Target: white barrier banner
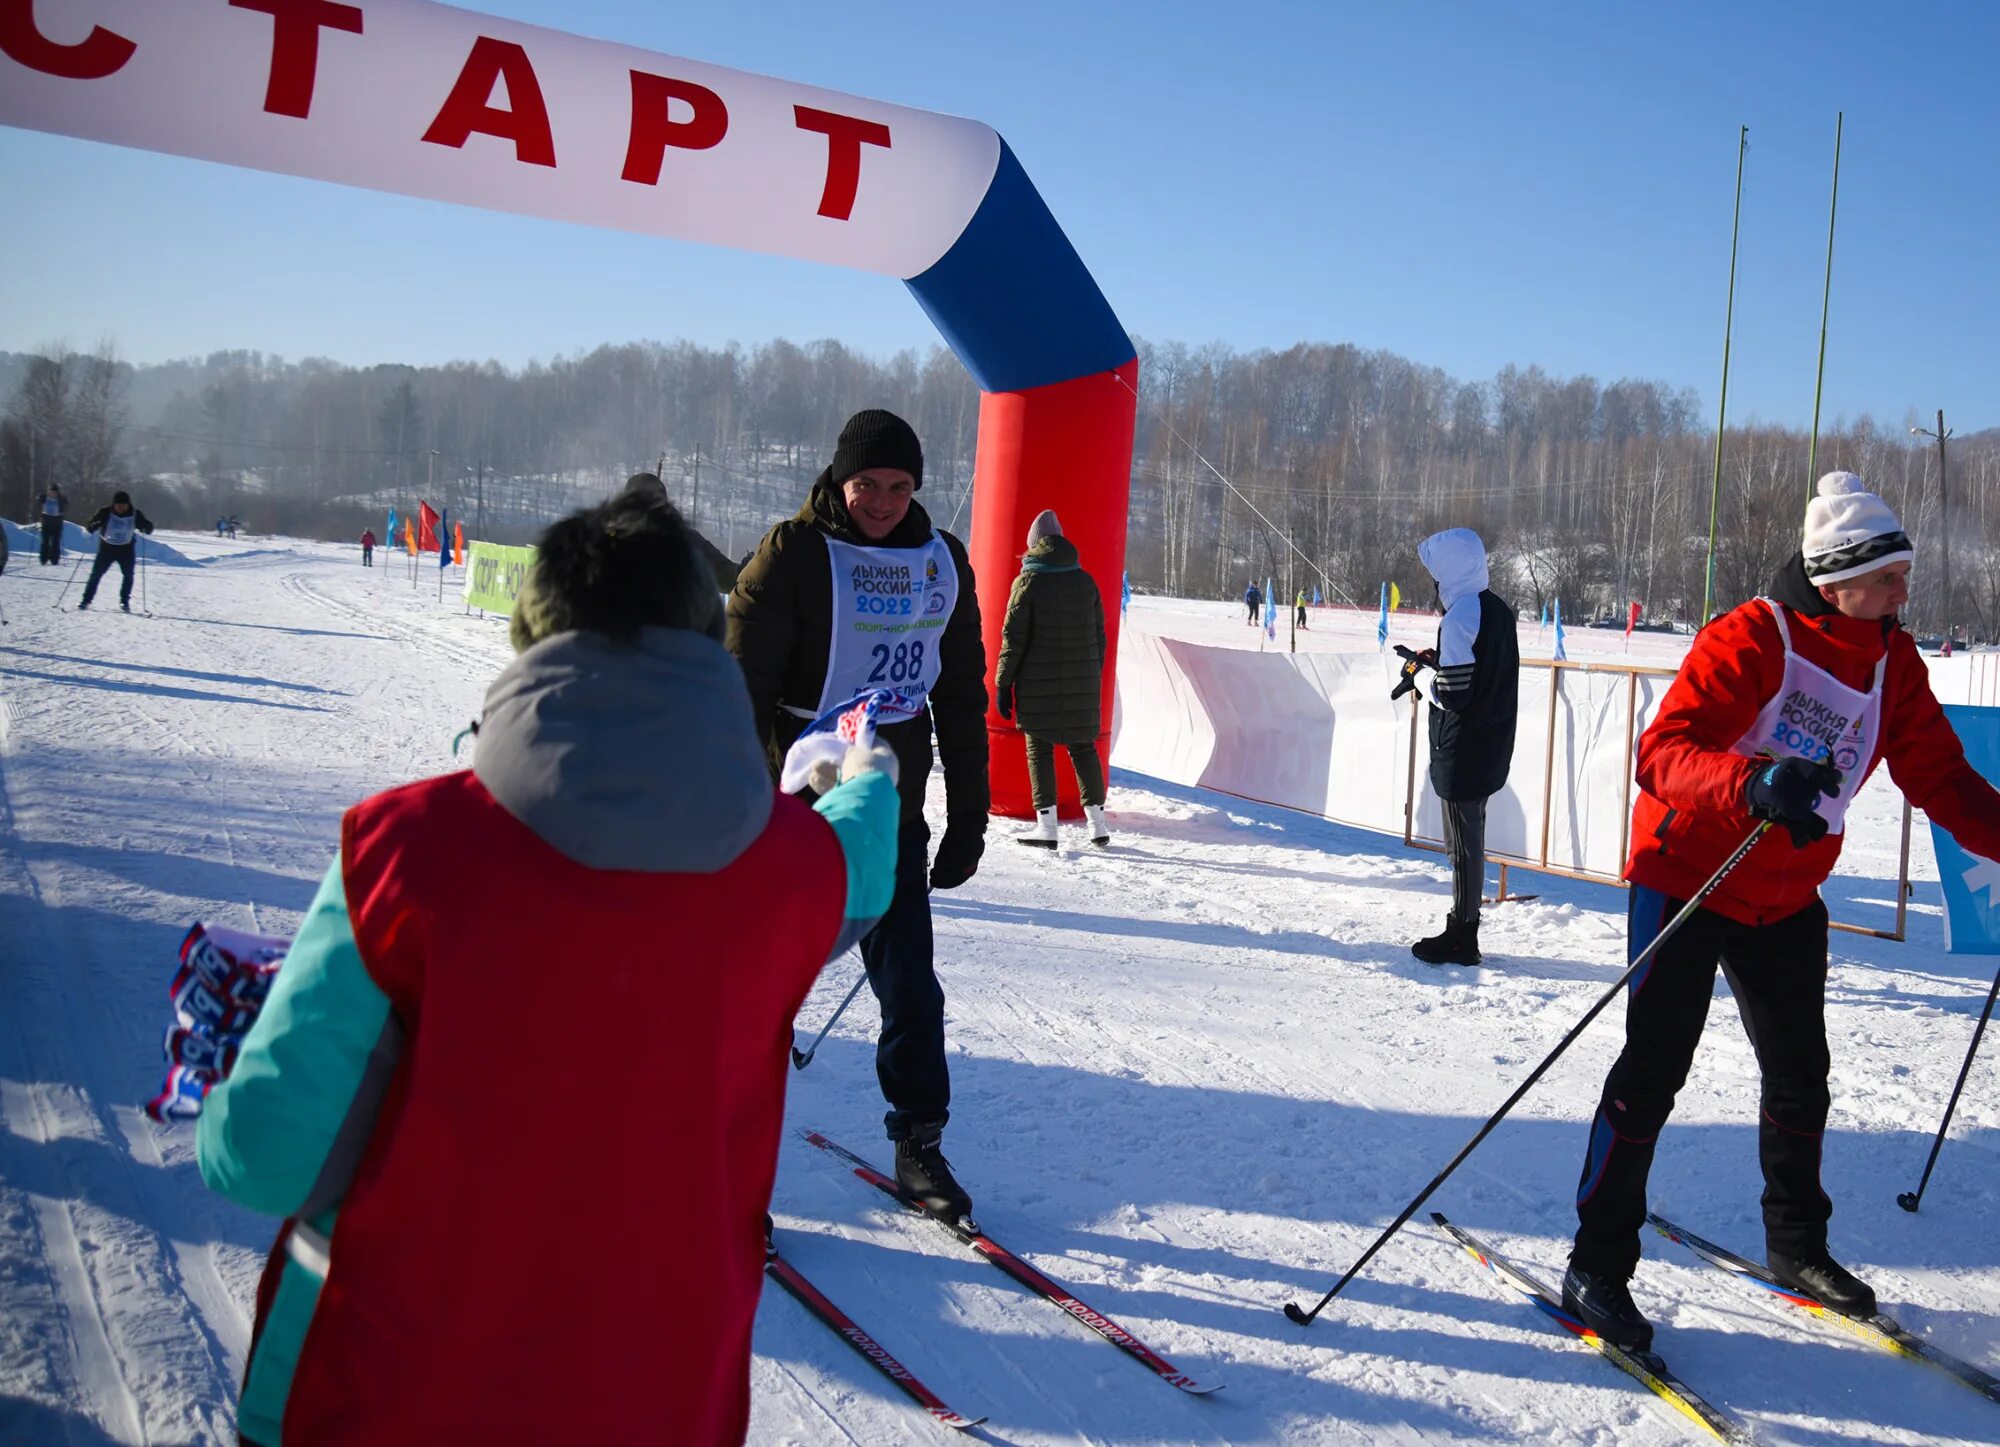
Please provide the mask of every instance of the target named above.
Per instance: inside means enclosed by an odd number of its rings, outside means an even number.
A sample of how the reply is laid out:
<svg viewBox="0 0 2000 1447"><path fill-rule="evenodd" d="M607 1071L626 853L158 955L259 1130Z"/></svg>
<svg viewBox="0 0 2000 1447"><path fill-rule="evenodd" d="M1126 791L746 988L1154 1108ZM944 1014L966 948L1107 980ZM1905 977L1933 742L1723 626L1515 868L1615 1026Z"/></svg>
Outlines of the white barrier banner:
<svg viewBox="0 0 2000 1447"><path fill-rule="evenodd" d="M0 4L0 123L468 205L796 257L908 278L927 270L955 242L983 198L999 161L998 135L980 123L860 98L416 0L7 0Z"/></svg>

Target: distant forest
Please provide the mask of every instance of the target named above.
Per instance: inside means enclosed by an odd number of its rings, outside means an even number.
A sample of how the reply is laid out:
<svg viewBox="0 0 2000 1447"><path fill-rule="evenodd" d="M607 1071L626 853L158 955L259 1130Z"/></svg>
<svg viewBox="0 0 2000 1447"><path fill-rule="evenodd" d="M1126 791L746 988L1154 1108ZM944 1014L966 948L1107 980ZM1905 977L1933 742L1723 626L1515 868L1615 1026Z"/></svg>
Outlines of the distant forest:
<svg viewBox="0 0 2000 1447"><path fill-rule="evenodd" d="M978 389L946 350L871 358L830 339L801 346L781 339L748 349L639 341L511 370L492 362L358 367L243 351L134 367L108 343L87 354L52 345L35 354L0 353L0 509L24 519L49 481L63 485L77 513L127 485L163 526L201 527L232 514L250 531L343 539L424 496L487 538L523 541L564 511L610 493L631 471L660 470L680 507L730 556L742 557L769 524L795 511L848 413L885 405L913 422L927 449L924 500L937 523L965 532L978 410ZM1128 566L1134 589L1198 597L1237 596L1251 578L1370 607L1385 580L1418 604L1432 597L1414 543L1440 526L1474 527L1493 553L1495 586L1528 612L1559 596L1568 617L1619 614L1635 600L1649 619L1699 621L1715 450L1713 415L1694 392L1653 381L1554 377L1531 365L1470 382L1384 351L1305 343L1281 352L1141 343L1141 412L1132 474ZM1723 439L1715 592L1718 609L1753 596L1796 544L1807 486L1809 437L1799 429L1731 426ZM1935 444L1909 431L1936 419L1912 414L1894 423L1844 418L1820 435L1817 467L1857 470L1896 507L1919 549L1910 621L1933 631L1945 623L1941 552L1946 531ZM2000 428L1949 441L1952 616L1962 632L2000 637Z"/></svg>

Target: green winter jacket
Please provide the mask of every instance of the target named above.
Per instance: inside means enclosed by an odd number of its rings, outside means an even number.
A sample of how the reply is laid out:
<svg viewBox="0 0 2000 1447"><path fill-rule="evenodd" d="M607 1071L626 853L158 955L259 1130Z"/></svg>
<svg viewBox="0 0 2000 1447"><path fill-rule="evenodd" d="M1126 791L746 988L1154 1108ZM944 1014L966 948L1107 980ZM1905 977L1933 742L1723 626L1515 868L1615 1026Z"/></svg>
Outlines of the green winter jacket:
<svg viewBox="0 0 2000 1447"><path fill-rule="evenodd" d="M1014 719L1023 732L1048 742L1067 745L1094 742L1100 734L1102 678L1106 641L1102 604L1095 582L1080 566L1075 546L1062 536L1046 536L1026 554L1022 570L1011 591L996 675L996 689L1014 692Z"/></svg>
<svg viewBox="0 0 2000 1447"><path fill-rule="evenodd" d="M853 525L839 489L823 471L797 516L773 526L739 574L727 600L725 645L740 661L751 698L754 720L776 778L786 751L808 722L787 709L815 710L824 686L832 633L832 578L827 538L863 547L914 548L929 542L935 532L923 506L913 501L904 520L889 537L874 545ZM957 601L939 642L941 670L929 699L929 718L885 725L879 735L897 754L904 823L921 818L932 759L931 732L945 776L948 821L983 832L990 801L987 768L985 658L973 572L961 541L938 530L958 572Z"/></svg>

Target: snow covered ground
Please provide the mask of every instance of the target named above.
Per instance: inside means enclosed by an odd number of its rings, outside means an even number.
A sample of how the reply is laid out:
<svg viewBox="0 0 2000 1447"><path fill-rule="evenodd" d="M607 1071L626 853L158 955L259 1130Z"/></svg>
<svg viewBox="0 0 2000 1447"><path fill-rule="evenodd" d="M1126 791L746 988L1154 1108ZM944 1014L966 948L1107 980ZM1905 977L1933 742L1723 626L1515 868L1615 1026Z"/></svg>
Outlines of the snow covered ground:
<svg viewBox="0 0 2000 1447"><path fill-rule="evenodd" d="M789 1139L774 1204L783 1248L809 1276L996 1443L1678 1442L1688 1425L1589 1352L1570 1345L1424 1224L1411 1224L1310 1330L1286 1322L1282 1302L1317 1298L1615 978L1622 962L1622 894L1606 887L1516 875L1539 898L1489 911L1481 970L1431 970L1406 952L1447 908L1443 861L1382 835L1116 772L1113 849L1018 850L997 820L977 879L934 900L956 1097L947 1146L988 1230L1196 1375L1227 1384L1209 1399L1186 1398L926 1224L899 1216L826 1156ZM190 1160L190 1132L152 1126L140 1105L157 1087L167 965L190 919L289 932L331 855L340 811L367 792L452 766L448 748L506 654L503 625L437 602L436 570L362 569L348 547L185 534L167 540L195 564L148 574L149 617L51 608L67 571L15 562L0 584L0 1059L0 1444L184 1443L229 1440L257 1273L272 1225L206 1195ZM1909 943L1836 935L1829 1003L1836 1090L1826 1161L1836 1248L1914 1330L1990 1369L2000 1367L2000 1109L1991 1049L1974 1071L1920 1217L1903 1213L1991 976L1992 960L1945 956L1928 837L1919 831ZM1670 1243L1651 1243L1636 1286L1674 1366L1768 1441L2000 1442L2000 1409L1940 1376L1768 1309ZM1588 1115L1620 1036L1615 1005L1437 1195L1433 1204L1554 1280L1561 1268ZM1655 1203L1704 1233L1754 1256L1759 1241L1755 1062L1721 987L1708 1039L1659 1152ZM934 1443L941 1431L787 1296L768 1290L759 1313L752 1440L762 1443ZM866 991L791 1088L789 1117L887 1165L871 1059L876 1016ZM1836 915L1888 914L1900 801L1878 788L1857 804ZM1237 606L1136 599L1131 627L1255 647ZM1373 649L1373 616L1321 613L1301 647ZM852 957L829 968L799 1019L815 1033L855 978ZM1621 635L1576 628L1570 651L1624 655ZM1967 697L1975 661L1939 665L1941 695ZM1634 654L1671 664L1685 640L1644 636ZM1435 623L1403 617L1394 636L1424 642Z"/></svg>

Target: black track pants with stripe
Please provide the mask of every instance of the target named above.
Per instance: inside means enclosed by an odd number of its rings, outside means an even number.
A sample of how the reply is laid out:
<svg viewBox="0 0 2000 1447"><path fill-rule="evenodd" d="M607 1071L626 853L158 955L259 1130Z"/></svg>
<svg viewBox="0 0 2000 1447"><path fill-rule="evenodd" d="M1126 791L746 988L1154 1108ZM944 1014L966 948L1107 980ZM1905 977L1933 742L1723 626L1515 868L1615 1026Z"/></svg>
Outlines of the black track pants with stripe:
<svg viewBox="0 0 2000 1447"><path fill-rule="evenodd" d="M1639 1257L1648 1178L1656 1141L1689 1070L1706 1021L1718 963L1729 982L1762 1072L1759 1148L1765 1187L1762 1203L1768 1250L1796 1257L1824 1247L1832 1207L1820 1184L1821 1144L1829 1107L1829 1055L1823 1019L1829 921L1819 899L1786 919L1762 926L1741 924L1699 909L1628 986L1625 1048L1606 1079L1578 1189L1579 1228L1571 1260L1582 1269L1617 1279L1629 1279ZM1684 904L1645 887L1632 887L1628 919L1628 960L1643 950ZM1707 1140L1687 1143L1682 1149L1709 1153L1729 1148L1730 1127L1703 1127Z"/></svg>

